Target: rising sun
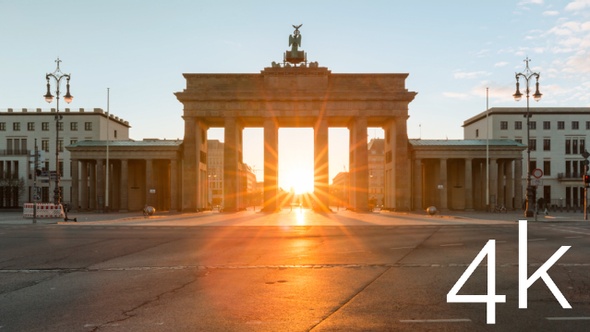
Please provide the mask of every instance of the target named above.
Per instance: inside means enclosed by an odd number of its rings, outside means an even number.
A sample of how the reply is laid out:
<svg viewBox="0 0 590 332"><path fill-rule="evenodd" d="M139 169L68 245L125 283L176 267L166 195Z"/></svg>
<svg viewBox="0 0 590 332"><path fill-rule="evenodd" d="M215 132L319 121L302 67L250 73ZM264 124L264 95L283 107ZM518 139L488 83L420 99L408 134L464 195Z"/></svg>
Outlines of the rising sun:
<svg viewBox="0 0 590 332"><path fill-rule="evenodd" d="M292 190L296 193L294 194L312 193L314 189L314 185L313 180L314 176L312 170L307 170L303 168L295 168L286 171L285 177L279 175L282 180L283 178L284 187L283 185L284 190L290 191Z"/></svg>

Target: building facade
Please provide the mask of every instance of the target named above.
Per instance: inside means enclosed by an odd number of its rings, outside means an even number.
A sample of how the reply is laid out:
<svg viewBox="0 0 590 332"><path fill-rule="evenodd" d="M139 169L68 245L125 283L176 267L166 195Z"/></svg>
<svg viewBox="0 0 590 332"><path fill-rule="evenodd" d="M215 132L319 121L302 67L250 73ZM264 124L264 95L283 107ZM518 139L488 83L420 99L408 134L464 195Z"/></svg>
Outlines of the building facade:
<svg viewBox="0 0 590 332"><path fill-rule="evenodd" d="M16 195L14 191L4 194L5 190L0 190L0 208L19 207L26 202L32 202L36 195L38 202L52 202L54 198L56 162L56 151L60 152L57 166L59 167L61 194L61 201L65 203L71 203L73 199L71 194L72 178L72 170L70 152L64 147L86 140L123 140L129 140L129 122L111 114L107 119L107 115L101 108L87 109L75 109L65 108L58 113L61 117L56 129L56 109L15 109L9 108L0 111L0 140L5 148L0 150L0 176L4 179L11 177L15 177L24 181L23 186ZM38 152L38 165L35 165L35 144ZM35 185L35 175L37 168L40 172Z"/></svg>
<svg viewBox="0 0 590 332"><path fill-rule="evenodd" d="M520 209L522 202L522 188L520 184L522 176L522 151L526 148L523 144L510 140L430 140L410 139L412 171L408 175L412 180L413 210L423 210L430 206L434 206L440 210L473 210L484 211L493 206L502 205L509 210Z"/></svg>
<svg viewBox="0 0 590 332"><path fill-rule="evenodd" d="M182 140L172 140L146 139L142 141L112 141L108 143L104 141L81 141L67 147L71 154L72 168L72 209L80 211L118 211L123 212L141 210L146 205L155 207L157 211L179 211L180 190L183 186L180 169L181 152Z"/></svg>
<svg viewBox="0 0 590 332"><path fill-rule="evenodd" d="M208 202L212 209L216 208L218 209L222 206L224 194L223 191L223 162L224 144L218 140L207 140L207 148L208 154L207 161L208 183L209 191L208 198Z"/></svg>
<svg viewBox="0 0 590 332"><path fill-rule="evenodd" d="M385 190L384 175L385 155L384 150L384 139L374 138L368 142L368 156L369 178L369 207L381 207L384 203L384 194Z"/></svg>
<svg viewBox="0 0 590 332"><path fill-rule="evenodd" d="M584 170L584 158L580 155L587 149L586 145L587 137L590 132L590 108L586 107L574 108L559 108L534 107L529 110L530 117L529 122L530 171L540 169L543 174L539 179L532 177L532 183L536 188L536 198L543 197L545 202L553 207L576 208L583 206L583 193L582 174ZM464 139L509 139L526 143L527 131L526 107L494 107L464 121ZM523 175L519 184L522 188L526 188L527 164L526 148L523 152L524 167Z"/></svg>

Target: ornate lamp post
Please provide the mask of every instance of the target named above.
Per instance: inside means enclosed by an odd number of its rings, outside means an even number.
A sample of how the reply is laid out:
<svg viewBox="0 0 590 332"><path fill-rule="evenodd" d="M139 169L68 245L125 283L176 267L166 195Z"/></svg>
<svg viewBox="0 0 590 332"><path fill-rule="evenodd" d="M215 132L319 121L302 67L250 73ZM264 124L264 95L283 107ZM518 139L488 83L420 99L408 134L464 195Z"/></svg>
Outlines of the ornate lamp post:
<svg viewBox="0 0 590 332"><path fill-rule="evenodd" d="M66 77L66 94L64 95L64 99L68 104L73 100L73 96L70 93L70 86L69 82L71 77L70 74L65 74L60 71L60 61L58 57L56 61L57 67L53 73L46 74L47 86L47 91L44 97L47 102L51 103L54 97L51 93L50 78L54 79L56 83L56 113L55 117L56 123L56 145L55 160L56 174L54 194L54 204L61 204L60 185L59 155L59 124L62 116L59 113L60 84L62 79Z"/></svg>
<svg viewBox="0 0 590 332"><path fill-rule="evenodd" d="M531 217L535 214L532 208L534 197L534 189L531 185L530 153L530 118L531 116L529 112L530 80L535 77L536 83L536 90L532 97L537 101L541 100L542 95L539 91L539 81L540 73L532 72L529 67L529 62L531 61L528 57L523 61L527 64L524 72L518 73L515 74L516 82L516 91L513 95L514 99L519 102L523 95L519 90L519 78L524 78L526 85L526 98L527 102L525 115L527 128L526 129L527 155L527 167L526 190L526 202L525 217Z"/></svg>

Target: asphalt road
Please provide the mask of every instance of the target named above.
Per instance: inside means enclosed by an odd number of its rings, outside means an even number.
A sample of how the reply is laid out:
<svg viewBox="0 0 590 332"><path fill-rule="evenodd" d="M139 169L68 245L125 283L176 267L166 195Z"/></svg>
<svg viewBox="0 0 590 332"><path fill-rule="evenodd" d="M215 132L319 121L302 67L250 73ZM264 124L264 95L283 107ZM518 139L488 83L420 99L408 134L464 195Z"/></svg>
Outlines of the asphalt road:
<svg viewBox="0 0 590 332"><path fill-rule="evenodd" d="M151 220L133 219L51 224L0 224L0 331L507 331L588 331L590 327L590 226L585 222L528 222L528 273L529 277L562 246L572 246L549 270L548 274L572 308L564 310L541 278L528 289L528 309L518 309L519 227L514 220L453 219L400 215L343 214L325 216L304 211L271 215L244 214L173 216ZM496 240L495 288L497 295L506 295L506 303L495 303L495 324L486 323L486 303L447 303L447 294L490 238ZM488 288L486 259L461 288L460 294L486 294Z"/></svg>

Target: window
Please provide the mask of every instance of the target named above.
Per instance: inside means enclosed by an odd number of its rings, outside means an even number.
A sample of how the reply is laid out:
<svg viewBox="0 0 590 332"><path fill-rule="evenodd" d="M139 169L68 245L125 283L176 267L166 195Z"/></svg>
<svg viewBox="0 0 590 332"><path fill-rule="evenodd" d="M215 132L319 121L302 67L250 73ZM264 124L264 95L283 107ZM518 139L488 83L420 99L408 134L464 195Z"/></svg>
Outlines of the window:
<svg viewBox="0 0 590 332"><path fill-rule="evenodd" d="M117 138L117 130L114 130L114 138Z"/></svg>
<svg viewBox="0 0 590 332"><path fill-rule="evenodd" d="M515 121L514 126L515 130L521 130L522 128L522 121Z"/></svg>
<svg viewBox="0 0 590 332"><path fill-rule="evenodd" d="M45 139L41 141L41 150L47 152L49 152L49 140Z"/></svg>
<svg viewBox="0 0 590 332"><path fill-rule="evenodd" d="M70 130L73 131L77 131L78 129L78 123L76 122L71 122L70 125Z"/></svg>
<svg viewBox="0 0 590 332"><path fill-rule="evenodd" d="M49 122L42 122L42 131L49 131Z"/></svg>
<svg viewBox="0 0 590 332"><path fill-rule="evenodd" d="M535 138L531 138L530 140L529 138L529 149L532 151L536 151L536 140Z"/></svg>
<svg viewBox="0 0 590 332"><path fill-rule="evenodd" d="M0 131L6 131L6 123L4 122L0 122Z"/></svg>
<svg viewBox="0 0 590 332"><path fill-rule="evenodd" d="M508 128L508 122L506 121L501 121L500 124L500 129L503 130L507 130Z"/></svg>
<svg viewBox="0 0 590 332"><path fill-rule="evenodd" d="M77 140L76 139L72 139L71 141L70 139L70 145L73 145L77 143Z"/></svg>
<svg viewBox="0 0 590 332"><path fill-rule="evenodd" d="M35 129L35 123L33 122L28 122L27 125L27 130L30 131L34 131Z"/></svg>
<svg viewBox="0 0 590 332"><path fill-rule="evenodd" d="M91 131L92 129L92 122L85 122L85 130L87 131Z"/></svg>
<svg viewBox="0 0 590 332"><path fill-rule="evenodd" d="M515 138L515 141L519 143L522 143L522 138Z"/></svg>
<svg viewBox="0 0 590 332"><path fill-rule="evenodd" d="M14 122L13 125L13 130L16 131L20 131L20 122Z"/></svg>
<svg viewBox="0 0 590 332"><path fill-rule="evenodd" d="M565 128L565 122L563 121L559 121L557 122L558 126L558 130L564 130Z"/></svg>
<svg viewBox="0 0 590 332"><path fill-rule="evenodd" d="M546 130L550 130L551 128L551 122L549 121L543 121L543 129Z"/></svg>
<svg viewBox="0 0 590 332"><path fill-rule="evenodd" d="M548 175L547 176L551 175L551 164L550 160L546 160L544 161L543 162L543 171L544 175Z"/></svg>
<svg viewBox="0 0 590 332"><path fill-rule="evenodd" d="M577 121L572 121L571 126L573 131L574 130L578 130L579 128L579 122Z"/></svg>
<svg viewBox="0 0 590 332"><path fill-rule="evenodd" d="M536 121L530 121L529 126L529 127L531 130L535 130L536 128Z"/></svg>
<svg viewBox="0 0 590 332"><path fill-rule="evenodd" d="M63 140L58 140L58 150L59 152L63 152Z"/></svg>
<svg viewBox="0 0 590 332"><path fill-rule="evenodd" d="M565 154L567 155L571 154L578 155L576 154L581 153L586 149L585 146L585 138L571 137L567 137L565 141L566 145L565 146Z"/></svg>
<svg viewBox="0 0 590 332"><path fill-rule="evenodd" d="M551 140L549 138L545 138L544 140L543 138L543 151L550 151L551 149Z"/></svg>
<svg viewBox="0 0 590 332"><path fill-rule="evenodd" d="M586 130L590 130L590 121L586 121Z"/></svg>
<svg viewBox="0 0 590 332"><path fill-rule="evenodd" d="M58 131L63 131L63 122L57 122L57 125Z"/></svg>

